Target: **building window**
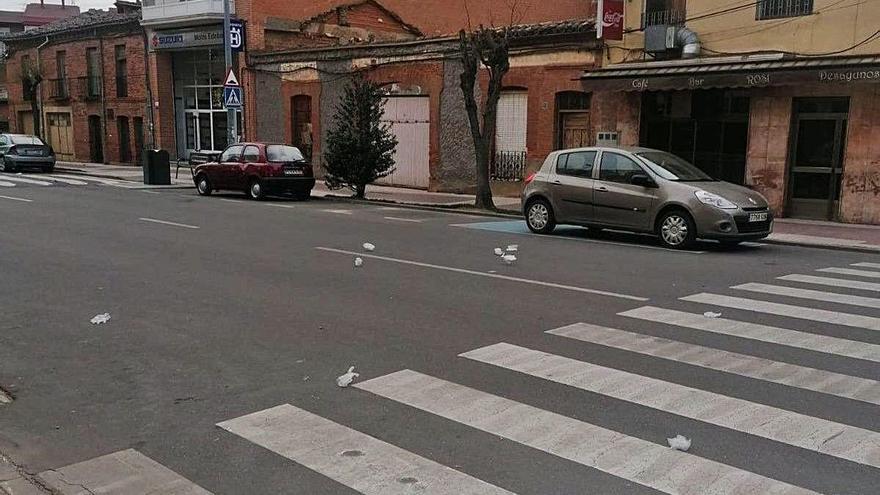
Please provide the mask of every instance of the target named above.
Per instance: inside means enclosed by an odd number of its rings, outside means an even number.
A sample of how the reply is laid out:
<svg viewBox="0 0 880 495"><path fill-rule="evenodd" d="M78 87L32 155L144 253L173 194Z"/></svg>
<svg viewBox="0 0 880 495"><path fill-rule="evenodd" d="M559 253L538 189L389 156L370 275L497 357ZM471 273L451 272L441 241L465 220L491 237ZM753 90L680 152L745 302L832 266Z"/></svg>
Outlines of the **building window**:
<svg viewBox="0 0 880 495"><path fill-rule="evenodd" d="M523 90L506 90L501 93L497 109L497 124L494 143L494 152L490 166L490 174L493 180L504 181L515 181L522 180L527 158L528 91Z"/></svg>
<svg viewBox="0 0 880 495"><path fill-rule="evenodd" d="M760 20L802 16L813 14L813 0L759 0L756 5L756 19Z"/></svg>
<svg viewBox="0 0 880 495"><path fill-rule="evenodd" d="M686 0L646 0L644 3L644 11L642 14L642 28L657 25L672 25L684 23L686 16Z"/></svg>
<svg viewBox="0 0 880 495"><path fill-rule="evenodd" d="M100 70L100 62L98 49L94 47L90 47L86 49L87 75L86 92L87 98L93 99L100 96L101 81Z"/></svg>
<svg viewBox="0 0 880 495"><path fill-rule="evenodd" d="M51 93L49 97L59 99L64 99L68 97L68 84L66 72L66 51L56 51L56 79L52 80L50 89Z"/></svg>
<svg viewBox="0 0 880 495"><path fill-rule="evenodd" d="M116 97L128 97L127 84L127 79L128 75L127 68L127 63L125 45L116 45L115 48L116 83Z"/></svg>

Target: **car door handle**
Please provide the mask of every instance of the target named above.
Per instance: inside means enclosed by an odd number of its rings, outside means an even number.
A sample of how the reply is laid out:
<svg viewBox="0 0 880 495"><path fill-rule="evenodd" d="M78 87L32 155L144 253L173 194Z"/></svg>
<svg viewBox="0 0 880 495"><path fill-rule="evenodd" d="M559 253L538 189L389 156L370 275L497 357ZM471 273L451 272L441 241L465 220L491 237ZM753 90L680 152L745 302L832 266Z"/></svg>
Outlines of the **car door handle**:
<svg viewBox="0 0 880 495"><path fill-rule="evenodd" d="M554 181L550 184L557 186L561 186L562 185L561 181Z"/></svg>
<svg viewBox="0 0 880 495"><path fill-rule="evenodd" d="M598 192L608 192L608 189L605 187L599 187L595 189Z"/></svg>

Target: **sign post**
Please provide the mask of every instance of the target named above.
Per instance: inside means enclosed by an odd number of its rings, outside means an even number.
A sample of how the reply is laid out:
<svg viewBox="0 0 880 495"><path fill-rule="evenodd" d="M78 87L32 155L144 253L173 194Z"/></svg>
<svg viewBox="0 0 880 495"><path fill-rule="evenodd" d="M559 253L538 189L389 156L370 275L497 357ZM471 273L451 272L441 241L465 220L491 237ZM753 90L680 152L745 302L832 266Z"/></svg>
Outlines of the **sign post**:
<svg viewBox="0 0 880 495"><path fill-rule="evenodd" d="M230 7L229 0L223 0L224 11L223 26L223 39L225 63L227 71L227 84L231 74L234 79L232 55ZM227 104L227 143L231 144L237 141L237 107L231 106ZM241 86L236 84L236 86L224 85L224 102L229 102L236 91L231 88L238 86L238 95L239 108L241 105ZM227 90L231 94L227 95ZM230 95L230 100L226 97ZM234 80L237 84L237 79Z"/></svg>

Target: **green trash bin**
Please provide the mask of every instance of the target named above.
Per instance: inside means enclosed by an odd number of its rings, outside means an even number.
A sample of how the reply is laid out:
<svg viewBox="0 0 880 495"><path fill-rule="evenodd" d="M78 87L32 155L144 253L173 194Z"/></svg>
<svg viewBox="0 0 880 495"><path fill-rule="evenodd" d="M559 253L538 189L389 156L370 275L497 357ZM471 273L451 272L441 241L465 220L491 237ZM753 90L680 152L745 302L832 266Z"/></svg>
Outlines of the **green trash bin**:
<svg viewBox="0 0 880 495"><path fill-rule="evenodd" d="M144 184L149 185L171 185L170 161L169 154L166 150L144 150L143 155L143 168Z"/></svg>

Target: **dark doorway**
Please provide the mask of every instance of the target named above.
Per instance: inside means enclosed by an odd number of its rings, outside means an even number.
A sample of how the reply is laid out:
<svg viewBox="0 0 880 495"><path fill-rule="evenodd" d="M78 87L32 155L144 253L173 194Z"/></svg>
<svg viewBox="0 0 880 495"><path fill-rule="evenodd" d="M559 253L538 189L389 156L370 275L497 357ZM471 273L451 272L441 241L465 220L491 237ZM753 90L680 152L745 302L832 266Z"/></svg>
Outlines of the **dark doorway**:
<svg viewBox="0 0 880 495"><path fill-rule="evenodd" d="M845 148L849 103L847 98L804 98L794 100L793 123L791 133L791 160L788 184L789 197L788 206L788 214L793 217L827 220L834 220L838 210Z"/></svg>
<svg viewBox="0 0 880 495"><path fill-rule="evenodd" d="M311 160L313 148L313 132L311 120L312 106L311 97L307 95L298 95L291 98L292 134L291 143L301 150L306 159Z"/></svg>
<svg viewBox="0 0 880 495"><path fill-rule="evenodd" d="M117 134L119 145L119 161L122 163L131 163L131 149L129 125L129 121L127 117L121 116L117 118Z"/></svg>
<svg viewBox="0 0 880 495"><path fill-rule="evenodd" d="M556 149L564 149L579 148L589 146L590 140L590 131L589 94L584 92L571 91L557 93L556 98L557 120L557 126Z"/></svg>
<svg viewBox="0 0 880 495"><path fill-rule="evenodd" d="M89 139L90 153L90 161L94 163L103 163L104 161L101 118L96 115L90 115L88 118Z"/></svg>
<svg viewBox="0 0 880 495"><path fill-rule="evenodd" d="M693 91L648 92L643 95L640 145L671 152L692 163L714 178L737 184L744 184L748 139L749 99L746 94L733 90L699 90Z"/></svg>

